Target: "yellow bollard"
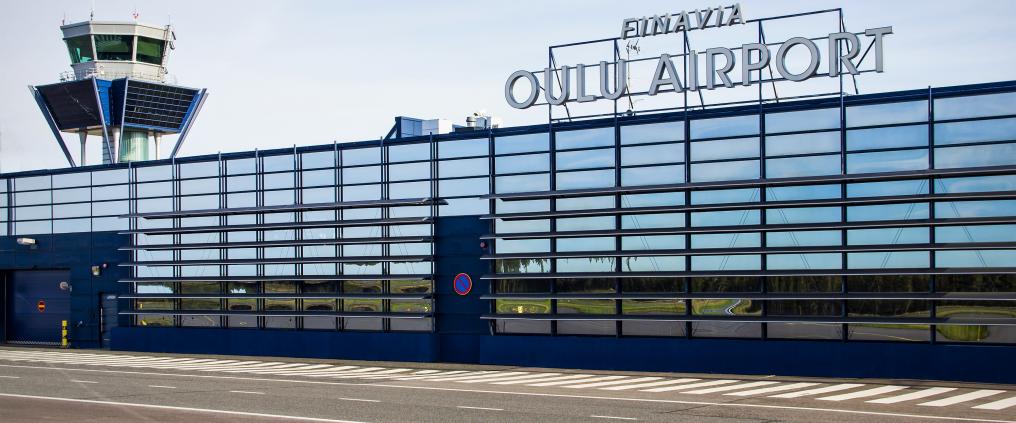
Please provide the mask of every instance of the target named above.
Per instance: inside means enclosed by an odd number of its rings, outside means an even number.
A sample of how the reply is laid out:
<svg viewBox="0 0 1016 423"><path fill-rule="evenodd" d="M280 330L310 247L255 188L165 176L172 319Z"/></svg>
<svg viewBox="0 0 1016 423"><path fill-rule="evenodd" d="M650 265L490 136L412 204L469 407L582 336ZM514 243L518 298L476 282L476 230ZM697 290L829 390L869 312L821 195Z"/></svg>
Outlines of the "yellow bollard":
<svg viewBox="0 0 1016 423"><path fill-rule="evenodd" d="M67 321L62 319L61 324L61 348L67 348L68 346L68 341L67 337L68 333L67 326Z"/></svg>

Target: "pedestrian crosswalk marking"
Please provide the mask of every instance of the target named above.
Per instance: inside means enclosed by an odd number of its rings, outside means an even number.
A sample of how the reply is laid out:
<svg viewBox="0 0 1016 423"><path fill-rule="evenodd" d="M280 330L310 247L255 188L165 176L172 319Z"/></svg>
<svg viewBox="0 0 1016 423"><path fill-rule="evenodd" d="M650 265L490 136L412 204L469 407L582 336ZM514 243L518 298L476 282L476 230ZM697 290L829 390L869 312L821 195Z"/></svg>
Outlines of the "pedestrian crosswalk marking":
<svg viewBox="0 0 1016 423"><path fill-rule="evenodd" d="M846 384L838 384L809 390L773 395L769 397L774 398L797 398L806 396L817 395L851 389L864 386L864 384L854 384L848 383Z"/></svg>
<svg viewBox="0 0 1016 423"><path fill-rule="evenodd" d="M792 384L769 387L737 392L727 393L724 395L733 396L751 396L798 389L818 385L818 383L792 383Z"/></svg>
<svg viewBox="0 0 1016 423"><path fill-rule="evenodd" d="M679 379L667 380L655 382L644 383L640 383L632 385L610 386L612 387L599 388L603 390L614 391L637 389L668 385L681 384L699 381L702 379L692 378L681 378Z"/></svg>
<svg viewBox="0 0 1016 423"><path fill-rule="evenodd" d="M827 401L841 401L845 400L869 397L902 390L908 388L905 386L899 386L889 385L870 389L826 397L818 398L818 400Z"/></svg>
<svg viewBox="0 0 1016 423"><path fill-rule="evenodd" d="M881 404L891 404L918 399L924 398L956 390L957 388L934 387L896 396L866 401L870 403Z"/></svg>
<svg viewBox="0 0 1016 423"><path fill-rule="evenodd" d="M1005 392L1000 390L978 390L951 397L919 404L918 405L923 406L942 407L982 398L999 394Z"/></svg>
<svg viewBox="0 0 1016 423"><path fill-rule="evenodd" d="M641 392L667 392L672 391L693 389L735 383L740 381L736 380L711 380L713 381L708 381L686 385L672 386L663 387L641 390Z"/></svg>
<svg viewBox="0 0 1016 423"><path fill-rule="evenodd" d="M567 389L596 389L606 391L634 391L675 395L695 395L718 394L737 397L766 396L770 398L810 398L823 401L839 401L858 400L871 404L887 405L926 400L918 405L929 407L943 407L956 405L973 409L997 411L1016 407L1016 397L1013 392L999 389L967 389L954 387L879 385L868 386L858 383L787 382L775 380L753 380L678 378L671 379L661 376L575 374L498 370L453 370L371 367L308 363L228 359L222 358L197 358L112 354L78 353L59 351L9 350L0 349L0 360L17 362L106 366L200 372L212 372L352 380L418 381L422 383L513 385Z"/></svg>

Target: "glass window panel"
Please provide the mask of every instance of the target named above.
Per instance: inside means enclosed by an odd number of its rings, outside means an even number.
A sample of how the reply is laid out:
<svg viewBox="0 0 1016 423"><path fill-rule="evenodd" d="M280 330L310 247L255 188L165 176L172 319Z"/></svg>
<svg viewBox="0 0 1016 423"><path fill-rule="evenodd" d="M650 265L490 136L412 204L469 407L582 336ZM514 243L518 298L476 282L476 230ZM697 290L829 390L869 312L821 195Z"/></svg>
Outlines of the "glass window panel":
<svg viewBox="0 0 1016 423"><path fill-rule="evenodd" d="M832 293L841 292L842 288L842 282L840 276L772 276L767 278L768 292L775 293Z"/></svg>
<svg viewBox="0 0 1016 423"><path fill-rule="evenodd" d="M936 99L934 113L936 120L955 119L1007 115L1013 114L1016 109L1016 93L1004 93L970 96L942 98Z"/></svg>
<svg viewBox="0 0 1016 423"><path fill-rule="evenodd" d="M180 197L180 210L191 210L214 209L219 208L219 197L216 195L206 195L202 196L198 196Z"/></svg>
<svg viewBox="0 0 1016 423"><path fill-rule="evenodd" d="M610 187L615 185L613 168L604 170L560 172L556 175L556 188L561 190L572 189Z"/></svg>
<svg viewBox="0 0 1016 423"><path fill-rule="evenodd" d="M546 171L549 169L549 154L545 153L539 154L531 154L515 156L499 157L495 158L495 171L500 174L507 173L516 173Z"/></svg>
<svg viewBox="0 0 1016 423"><path fill-rule="evenodd" d="M840 185L836 184L828 185L815 185L767 187L766 194L767 201L789 201L804 200L827 199L832 199L841 198Z"/></svg>
<svg viewBox="0 0 1016 423"><path fill-rule="evenodd" d="M550 252L550 239L497 239L494 245L496 253L515 253L538 252Z"/></svg>
<svg viewBox="0 0 1016 423"><path fill-rule="evenodd" d="M212 161L210 162L193 162L180 164L180 171L179 178L196 178L214 176L219 176L219 161Z"/></svg>
<svg viewBox="0 0 1016 423"><path fill-rule="evenodd" d="M700 212L692 213L691 218L691 224L696 227L729 226L756 225L760 224L760 210L734 210L732 211Z"/></svg>
<svg viewBox="0 0 1016 423"><path fill-rule="evenodd" d="M597 128L581 130L565 131L559 131L555 133L555 146L557 150L604 146L610 146L614 145L614 127L608 127L606 128Z"/></svg>
<svg viewBox="0 0 1016 423"><path fill-rule="evenodd" d="M91 184L96 185L125 184L129 182L129 169L113 169L115 170L100 171L92 172ZM161 167L149 168L146 169L159 169L167 171L172 170L167 166L159 166ZM138 172L139 176L141 173L140 168ZM165 178L168 179L169 175Z"/></svg>
<svg viewBox="0 0 1016 423"><path fill-rule="evenodd" d="M382 170L381 166L369 166L365 167L346 168L342 169L342 180L343 184L356 184L363 183L380 182L382 177Z"/></svg>
<svg viewBox="0 0 1016 423"><path fill-rule="evenodd" d="M128 61L133 60L133 35L117 35L95 34L94 38L97 60L122 61Z"/></svg>
<svg viewBox="0 0 1016 423"><path fill-rule="evenodd" d="M594 150L584 150L568 152L557 152L555 155L555 165L558 170L585 169L590 168L610 167L614 166L614 149L598 149Z"/></svg>
<svg viewBox="0 0 1016 423"><path fill-rule="evenodd" d="M381 185L361 185L359 186L346 186L342 188L342 201L362 201L377 200L381 199Z"/></svg>
<svg viewBox="0 0 1016 423"><path fill-rule="evenodd" d="M847 230L848 245L886 245L909 244L920 244L930 242L928 228L922 227L916 228L887 228Z"/></svg>
<svg viewBox="0 0 1016 423"><path fill-rule="evenodd" d="M860 106L851 106L846 108L846 122L848 127L868 126L927 121L928 113L928 104L926 100L902 102L866 105Z"/></svg>
<svg viewBox="0 0 1016 423"><path fill-rule="evenodd" d="M859 183L847 184L847 194L848 198L895 196L929 194L928 181L924 179L919 180L911 180Z"/></svg>
<svg viewBox="0 0 1016 423"><path fill-rule="evenodd" d="M846 156L846 173L854 174L859 173L892 172L907 171L916 171L928 169L928 149L906 149L898 152L861 153Z"/></svg>
<svg viewBox="0 0 1016 423"><path fill-rule="evenodd" d="M598 196L596 197L585 197L563 198L556 199L556 207L558 211L582 210L597 209L612 208L614 205L614 196Z"/></svg>
<svg viewBox="0 0 1016 423"><path fill-rule="evenodd" d="M847 287L849 292L928 292L930 285L930 277L925 275L884 275L877 274L873 275L867 275L847 276Z"/></svg>
<svg viewBox="0 0 1016 423"><path fill-rule="evenodd" d="M87 172L81 173L74 173L56 174L52 175L52 187L55 188L83 187L84 186L89 186L91 177ZM0 181L5 185L5 181Z"/></svg>
<svg viewBox="0 0 1016 423"><path fill-rule="evenodd" d="M994 176L965 177L949 178L942 178L936 179L936 193L955 193L978 192L1003 191L1012 191L1016 190L1016 175L998 175Z"/></svg>
<svg viewBox="0 0 1016 423"><path fill-rule="evenodd" d="M14 194L14 204L22 206L27 205L50 204L52 195L51 191L45 190L47 191L21 192Z"/></svg>
<svg viewBox="0 0 1016 423"><path fill-rule="evenodd" d="M622 215L621 219L622 229L629 230L660 228L675 228L684 227L685 223L685 213L657 213L655 214L640 214Z"/></svg>
<svg viewBox="0 0 1016 423"><path fill-rule="evenodd" d="M461 198L457 199L447 199L448 205L439 206L439 216L460 216L471 215L475 216L489 214L489 201L485 199L475 198Z"/></svg>
<svg viewBox="0 0 1016 423"><path fill-rule="evenodd" d="M805 270L828 269L842 269L842 263L841 254L837 253L814 253L810 254L770 254L766 256L767 270Z"/></svg>
<svg viewBox="0 0 1016 423"><path fill-rule="evenodd" d="M446 160L439 162L438 175L442 178L488 175L488 158L478 158L476 159Z"/></svg>
<svg viewBox="0 0 1016 423"><path fill-rule="evenodd" d="M336 201L334 188L329 187L327 188L301 189L302 203L306 204L313 203L328 203Z"/></svg>
<svg viewBox="0 0 1016 423"><path fill-rule="evenodd" d="M703 182L733 180L744 180L759 179L760 171L759 160L749 160L747 161L707 163L692 164L691 175L692 182Z"/></svg>
<svg viewBox="0 0 1016 423"><path fill-rule="evenodd" d="M691 160L696 161L729 159L759 157L759 138L754 137L752 138L743 138L709 141L699 141L691 143Z"/></svg>
<svg viewBox="0 0 1016 423"><path fill-rule="evenodd" d="M760 199L759 188L743 188L739 189L716 190L696 191L691 191L691 204L699 205L704 204L741 203L745 203L758 202Z"/></svg>
<svg viewBox="0 0 1016 423"><path fill-rule="evenodd" d="M827 155L823 156L816 156L792 158L774 159L766 159L766 178L783 178L828 175L836 175L841 173L840 163L840 155Z"/></svg>
<svg viewBox="0 0 1016 423"><path fill-rule="evenodd" d="M767 315L772 316L825 316L836 317L841 315L843 310L841 301L817 300L778 300L767 302Z"/></svg>
<svg viewBox="0 0 1016 423"><path fill-rule="evenodd" d="M486 177L478 178L447 180L443 180L439 182L439 192L442 197L450 196L485 195L489 193L489 179ZM417 196L430 190L424 187L421 191L418 191ZM421 182L421 184L427 184L427 182Z"/></svg>
<svg viewBox="0 0 1016 423"><path fill-rule="evenodd" d="M756 232L751 233L729 233L707 234L695 234L691 235L691 248L696 249L712 249L721 248L725 249L732 248L748 248L761 246L761 235Z"/></svg>
<svg viewBox="0 0 1016 423"><path fill-rule="evenodd" d="M684 161L684 143L671 143L645 146L627 147L621 149L621 164L626 166L629 165L637 165L661 163L681 162ZM606 150L611 152L614 150Z"/></svg>
<svg viewBox="0 0 1016 423"><path fill-rule="evenodd" d="M544 191L549 190L549 174L536 174L534 175L500 176L495 178L495 188L498 193L506 193L529 192Z"/></svg>
<svg viewBox="0 0 1016 423"><path fill-rule="evenodd" d="M936 218L963 218L986 217L1010 216L1016 215L1016 200L987 200L985 201L959 201L941 202L935 203L935 214Z"/></svg>
<svg viewBox="0 0 1016 423"><path fill-rule="evenodd" d="M79 203L77 204L71 204L55 205L53 208L53 218L79 217L85 217L90 216L91 206L89 203Z"/></svg>
<svg viewBox="0 0 1016 423"><path fill-rule="evenodd" d="M767 233L766 241L767 247L790 247L813 246L835 246L841 244L841 232L837 230L825 230L821 231L799 231L771 232Z"/></svg>
<svg viewBox="0 0 1016 423"><path fill-rule="evenodd" d="M90 223L90 219L86 218L82 219L69 219L53 220L53 233L66 233L87 232L91 230Z"/></svg>
<svg viewBox="0 0 1016 423"><path fill-rule="evenodd" d="M92 215L94 216L121 215L129 213L129 201L111 201L109 202L92 202ZM122 219L127 223L128 219Z"/></svg>
<svg viewBox="0 0 1016 423"><path fill-rule="evenodd" d="M692 322L691 336L698 338L761 338L762 324L758 323L708 322ZM762 304L759 300L756 304Z"/></svg>
<svg viewBox="0 0 1016 423"><path fill-rule="evenodd" d="M557 251L562 252L587 251L606 251L615 250L615 239L612 237L587 237L583 238L561 238L556 240Z"/></svg>
<svg viewBox="0 0 1016 423"><path fill-rule="evenodd" d="M899 325L887 324L850 324L848 327L848 339L855 340L887 341L896 342L926 342L930 340L930 336L929 325L912 324Z"/></svg>
<svg viewBox="0 0 1016 423"><path fill-rule="evenodd" d="M303 187L320 186L335 186L335 171L332 169L325 169L327 170L305 171L301 172L301 183ZM266 181L265 188L269 188L267 181L267 177L270 175L266 175ZM288 174L280 174L284 176Z"/></svg>
<svg viewBox="0 0 1016 423"><path fill-rule="evenodd" d="M767 323L766 337L770 339L811 339L838 340L842 339L842 324L790 323Z"/></svg>
<svg viewBox="0 0 1016 423"><path fill-rule="evenodd" d="M319 152L310 152L301 154L301 168L303 169L326 168L335 166L335 151L321 151Z"/></svg>
<svg viewBox="0 0 1016 423"><path fill-rule="evenodd" d="M691 138L695 139L732 136L759 134L759 116L755 115L742 116L720 118L693 120L691 123Z"/></svg>
<svg viewBox="0 0 1016 423"><path fill-rule="evenodd" d="M1003 144L945 148L935 148L935 168L944 169L951 168L993 166L1000 166L1016 164L1016 144Z"/></svg>
<svg viewBox="0 0 1016 423"><path fill-rule="evenodd" d="M667 192L663 193L635 194L625 194L621 196L622 208L628 208L651 207L659 206L682 205L685 203L685 194L682 192Z"/></svg>
<svg viewBox="0 0 1016 423"><path fill-rule="evenodd" d="M256 173L256 163L254 158L246 158L244 159L235 159L226 161L226 174L230 175L247 174Z"/></svg>
<svg viewBox="0 0 1016 423"><path fill-rule="evenodd" d="M621 168L621 181L623 186L636 186L651 185L674 184L685 182L684 177L684 165L670 165L666 166L652 166L632 168Z"/></svg>
<svg viewBox="0 0 1016 423"><path fill-rule="evenodd" d="M826 132L773 136L767 135L765 139L766 155L769 157L785 155L806 154L840 152L840 134L837 130L836 132Z"/></svg>
<svg viewBox="0 0 1016 423"><path fill-rule="evenodd" d="M765 114L765 125L767 133L773 133L799 131L839 128L840 124L840 108L827 108L825 109L816 109L790 112L770 113Z"/></svg>
<svg viewBox="0 0 1016 423"><path fill-rule="evenodd" d="M685 257L681 256L642 256L638 257L621 257L621 272L657 272L668 271L673 272L686 270Z"/></svg>
<svg viewBox="0 0 1016 423"><path fill-rule="evenodd" d="M392 163L401 162L425 160L429 160L431 155L431 147L429 143L415 143L411 144L406 144L392 145L388 147L388 161Z"/></svg>
<svg viewBox="0 0 1016 423"><path fill-rule="evenodd" d="M416 163L394 164L389 166L389 181L395 181L430 179L430 175L431 167L429 162L420 162Z"/></svg>
<svg viewBox="0 0 1016 423"><path fill-rule="evenodd" d="M929 255L928 251L897 251L895 252L870 252L848 253L848 268L853 269L879 269L902 268L927 268L930 266Z"/></svg>
<svg viewBox="0 0 1016 423"><path fill-rule="evenodd" d="M497 136L495 139L495 154L507 154L537 151L547 151L549 146L549 134L545 133L530 134L509 136Z"/></svg>
<svg viewBox="0 0 1016 423"><path fill-rule="evenodd" d="M443 159L452 158L478 156L487 156L489 153L489 142L487 138L478 138L474 139L462 140L439 142L438 146L438 156Z"/></svg>
<svg viewBox="0 0 1016 423"><path fill-rule="evenodd" d="M45 176L23 177L14 179L14 186L16 191L37 190L51 188L51 179L49 175Z"/></svg>
<svg viewBox="0 0 1016 423"><path fill-rule="evenodd" d="M841 220L841 211L840 207L812 207L808 208L775 208L766 210L766 219L768 224L788 224L809 223L832 222L837 222Z"/></svg>
<svg viewBox="0 0 1016 423"><path fill-rule="evenodd" d="M936 267L941 268L995 268L1016 267L1016 250L953 250L949 251L935 251Z"/></svg>
<svg viewBox="0 0 1016 423"><path fill-rule="evenodd" d="M621 248L626 251L637 250L676 250L685 248L685 235L653 235L651 236L626 236L621 238Z"/></svg>
<svg viewBox="0 0 1016 423"><path fill-rule="evenodd" d="M180 195L201 194L216 193L219 191L218 183L218 179L210 178L208 179L204 179L184 180L180 182Z"/></svg>
<svg viewBox="0 0 1016 423"><path fill-rule="evenodd" d="M51 233L51 221L45 221L21 222L16 222L14 228L14 235L45 234Z"/></svg>
<svg viewBox="0 0 1016 423"><path fill-rule="evenodd" d="M740 270L761 270L761 255L715 255L713 256L692 256L692 271L717 271Z"/></svg>
<svg viewBox="0 0 1016 423"><path fill-rule="evenodd" d="M14 217L18 220L25 220L48 219L52 218L51 206L47 205L44 206L18 207L14 208Z"/></svg>
<svg viewBox="0 0 1016 423"><path fill-rule="evenodd" d="M92 200L96 201L118 199L125 199L129 198L129 185L111 185L113 186L92 187Z"/></svg>
<svg viewBox="0 0 1016 423"><path fill-rule="evenodd" d="M684 122L667 122L651 124L633 125L629 125L621 126L620 130L621 134L621 143L626 145L648 143L684 140Z"/></svg>
<svg viewBox="0 0 1016 423"><path fill-rule="evenodd" d="M904 203L902 204L893 204L862 206L851 206L847 207L847 220L851 222L864 221L897 220L917 220L929 218L929 208L927 203Z"/></svg>
<svg viewBox="0 0 1016 423"><path fill-rule="evenodd" d="M90 62L94 60L93 46L91 36L87 35L82 36L67 38L66 42L72 65L73 64Z"/></svg>
<svg viewBox="0 0 1016 423"><path fill-rule="evenodd" d="M546 273L550 271L550 259L502 259L500 260L494 260L495 273L505 274L526 273Z"/></svg>
<svg viewBox="0 0 1016 423"><path fill-rule="evenodd" d="M993 119L961 122L939 123L934 125L935 145L963 144L967 143L1016 140L1016 118L1007 118L1005 119Z"/></svg>
<svg viewBox="0 0 1016 423"><path fill-rule="evenodd" d="M991 242L1016 242L1016 225L979 225L975 226L947 226L934 228L936 242L941 243Z"/></svg>
<svg viewBox="0 0 1016 423"><path fill-rule="evenodd" d="M936 292L1016 292L1016 275L1010 274L969 274L967 275L957 274L936 275Z"/></svg>
<svg viewBox="0 0 1016 423"><path fill-rule="evenodd" d="M373 147L369 148L353 148L341 150L341 164L344 166L350 166L372 164L381 163L381 150L377 147Z"/></svg>
<svg viewBox="0 0 1016 423"><path fill-rule="evenodd" d="M907 147L928 146L928 129L926 125L909 125L905 126L886 127L854 130L847 131L847 150L850 151Z"/></svg>
<svg viewBox="0 0 1016 423"><path fill-rule="evenodd" d="M557 259L555 260L558 272L568 273L573 272L581 273L588 272L613 272L616 258L612 257L596 257L592 258L577 258Z"/></svg>
<svg viewBox="0 0 1016 423"><path fill-rule="evenodd" d="M597 216L595 217L561 218L557 218L557 231L579 231L590 230L615 229L615 221L613 216Z"/></svg>

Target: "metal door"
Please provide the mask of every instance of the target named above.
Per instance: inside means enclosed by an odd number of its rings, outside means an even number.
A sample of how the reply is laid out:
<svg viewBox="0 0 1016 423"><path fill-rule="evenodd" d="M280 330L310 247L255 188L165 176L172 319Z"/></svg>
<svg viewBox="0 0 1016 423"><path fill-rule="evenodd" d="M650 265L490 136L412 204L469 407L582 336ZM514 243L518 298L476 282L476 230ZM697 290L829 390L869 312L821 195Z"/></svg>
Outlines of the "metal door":
<svg viewBox="0 0 1016 423"><path fill-rule="evenodd" d="M6 342L12 343L46 345L61 345L61 321L70 319L70 307L69 270L47 270L45 271L15 271L11 273L8 301L8 330Z"/></svg>
<svg viewBox="0 0 1016 423"><path fill-rule="evenodd" d="M110 348L110 343L112 328L117 327L118 317L117 294L101 294L100 324L101 330L101 348Z"/></svg>

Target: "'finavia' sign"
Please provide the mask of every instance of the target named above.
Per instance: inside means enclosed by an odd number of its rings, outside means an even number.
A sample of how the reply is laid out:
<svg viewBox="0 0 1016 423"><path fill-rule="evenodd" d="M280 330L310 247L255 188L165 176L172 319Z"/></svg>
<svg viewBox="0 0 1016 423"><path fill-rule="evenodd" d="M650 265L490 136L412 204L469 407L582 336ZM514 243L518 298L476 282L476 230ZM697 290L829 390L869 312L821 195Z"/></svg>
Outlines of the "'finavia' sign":
<svg viewBox="0 0 1016 423"><path fill-rule="evenodd" d="M762 80L761 70L773 65L781 78L791 81L804 81L818 74L822 55L814 41L804 37L793 37L780 44L774 53L765 43L747 43L740 47L740 81L733 81L731 74L737 64L737 56L732 49L721 47L709 48L701 53L691 50L688 55L687 80L683 82L670 55L662 54L659 58L647 92L650 97L666 91L680 92L704 89L711 90L717 87L749 86ZM600 99L616 100L629 91L626 60L621 59L616 62L601 61L598 65L577 64L573 67L545 68L543 81L552 81L556 72L559 76L561 89L555 94L553 84L546 83L544 88L533 72L520 70L511 74L505 84L505 99L514 108L524 109L533 106L537 101L542 88L546 102L552 105L562 105L568 102L590 102ZM731 6L639 18L631 18L623 20L620 39L643 37L745 24L741 6L736 4ZM860 55L862 43L859 35L849 32L834 32L825 37L828 41L826 66L830 77L838 77L840 73L859 74L855 60ZM872 41L869 48L874 57L874 72L884 72L883 40L886 35L892 34L892 26L866 29L863 34ZM795 72L787 68L787 55L795 47L806 49L808 62L805 69ZM599 95L587 91L586 67L599 66ZM530 85L529 97L519 100L514 93L514 88L523 79ZM576 93L571 90L571 76L574 70ZM613 79L610 74L610 64L616 64ZM752 72L758 72L758 79L752 79ZM704 70L704 84L699 73ZM704 57L704 69L699 63Z"/></svg>

